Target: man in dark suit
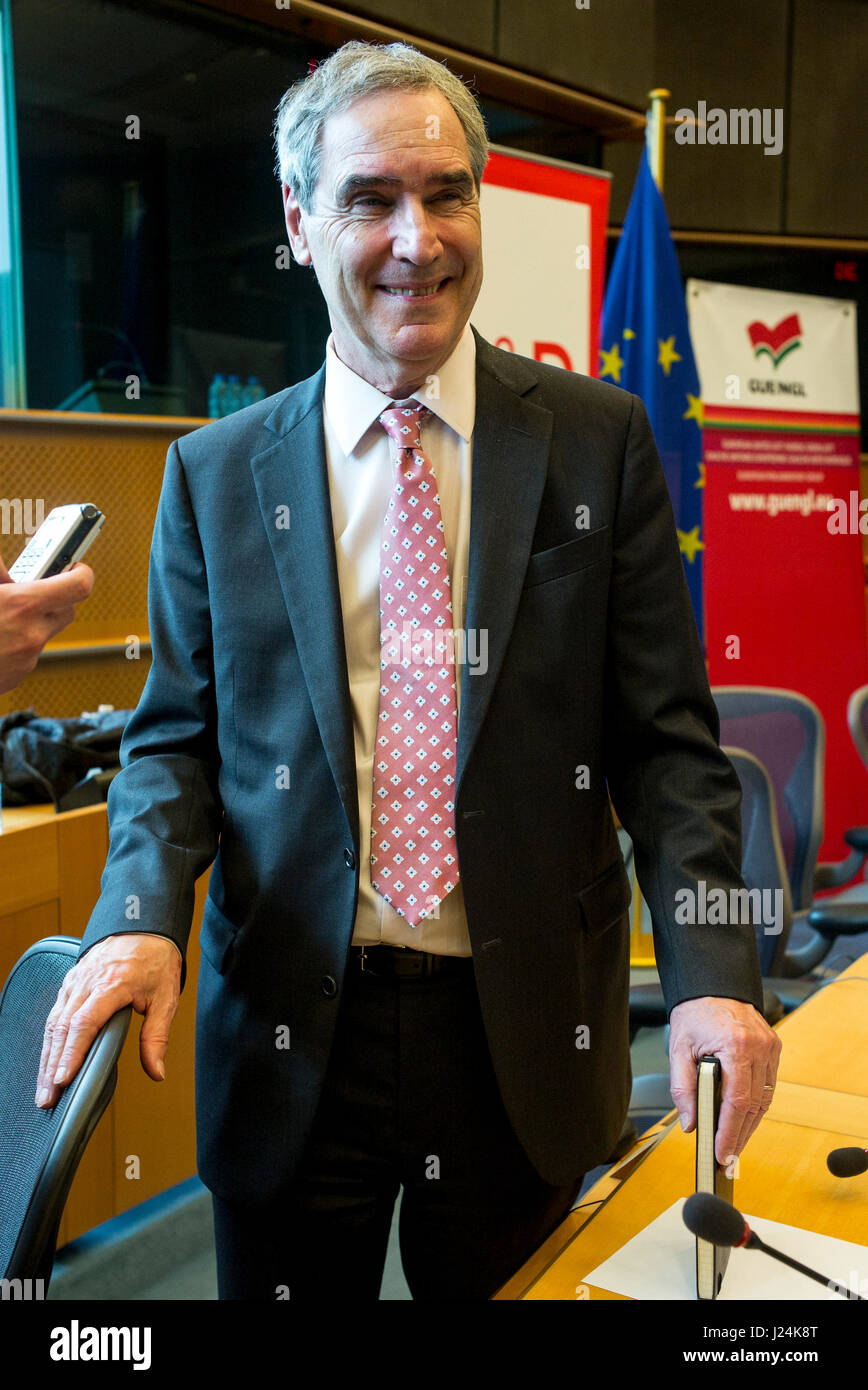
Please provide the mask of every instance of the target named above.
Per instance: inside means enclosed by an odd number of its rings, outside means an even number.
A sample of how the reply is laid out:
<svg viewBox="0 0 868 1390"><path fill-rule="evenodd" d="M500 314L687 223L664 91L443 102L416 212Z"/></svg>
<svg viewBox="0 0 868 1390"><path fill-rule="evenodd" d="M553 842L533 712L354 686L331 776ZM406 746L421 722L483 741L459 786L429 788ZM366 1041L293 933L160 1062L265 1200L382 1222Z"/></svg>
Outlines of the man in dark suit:
<svg viewBox="0 0 868 1390"><path fill-rule="evenodd" d="M660 465L642 404L625 391L494 349L467 323L482 280L479 186L486 155L484 125L464 84L410 48L348 44L286 95L277 122L287 228L296 261L314 267L332 319L324 366L313 378L172 444L154 531L149 590L153 668L127 732L109 803L111 846L100 897L46 1030L37 1103L53 1104L103 1020L129 1000L143 1014L142 1065L159 1078L179 991L196 879L215 858L202 927L196 1050L198 1163L214 1199L221 1298L329 1298L336 1279L357 1298L376 1298L398 1185L402 1185L401 1254L414 1298L488 1298L568 1212L587 1168L607 1159L623 1127L630 1086L627 1016L629 889L608 800L633 838L671 1020L672 1090L686 1128L693 1125L695 1058L710 1051L723 1057L726 1096L717 1157L738 1154L770 1101L780 1044L766 1023L751 924L682 925L676 894L740 886L739 782L722 752ZM442 643L454 628L454 665Z"/></svg>

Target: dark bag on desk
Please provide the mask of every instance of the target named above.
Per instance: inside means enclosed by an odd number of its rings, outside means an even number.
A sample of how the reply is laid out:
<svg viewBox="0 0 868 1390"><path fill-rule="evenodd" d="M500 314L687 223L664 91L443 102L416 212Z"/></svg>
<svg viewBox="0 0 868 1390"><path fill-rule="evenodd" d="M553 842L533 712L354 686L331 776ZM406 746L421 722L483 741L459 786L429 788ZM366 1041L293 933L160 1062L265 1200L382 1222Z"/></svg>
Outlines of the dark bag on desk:
<svg viewBox="0 0 868 1390"><path fill-rule="evenodd" d="M7 807L52 802L58 812L106 800L110 780L120 768L119 749L124 727L133 710L127 709L63 719L37 716L32 708L14 712L0 719L0 783L2 787L2 804Z"/></svg>

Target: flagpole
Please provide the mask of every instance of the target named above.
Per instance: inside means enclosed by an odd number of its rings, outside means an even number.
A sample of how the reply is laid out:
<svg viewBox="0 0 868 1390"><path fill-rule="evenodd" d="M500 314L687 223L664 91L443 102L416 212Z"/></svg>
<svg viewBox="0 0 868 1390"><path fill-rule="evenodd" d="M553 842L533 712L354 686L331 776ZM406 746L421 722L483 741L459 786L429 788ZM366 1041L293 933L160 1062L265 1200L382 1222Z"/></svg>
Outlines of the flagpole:
<svg viewBox="0 0 868 1390"><path fill-rule="evenodd" d="M701 498L693 469L701 456L700 417L700 390L694 362L681 277L662 198L666 108L671 92L661 88L649 91L645 130L647 161L643 152L606 292L601 333L602 344L600 376L642 398L658 442L665 447L666 476L697 627L702 631ZM631 867L632 884L630 962L633 967L654 965L655 957L651 917L638 883L634 862ZM653 193L647 180L650 174L658 193Z"/></svg>
<svg viewBox="0 0 868 1390"><path fill-rule="evenodd" d="M652 175L661 195L663 190L666 103L671 94L668 89L658 88L649 92L650 109L647 114L646 141Z"/></svg>

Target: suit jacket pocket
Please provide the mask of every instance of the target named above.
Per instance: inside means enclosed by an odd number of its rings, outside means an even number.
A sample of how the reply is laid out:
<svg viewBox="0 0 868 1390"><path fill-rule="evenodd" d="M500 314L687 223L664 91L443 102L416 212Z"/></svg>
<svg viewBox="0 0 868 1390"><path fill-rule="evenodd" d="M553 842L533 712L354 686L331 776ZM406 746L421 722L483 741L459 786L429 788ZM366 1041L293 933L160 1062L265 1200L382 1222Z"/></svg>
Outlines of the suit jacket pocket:
<svg viewBox="0 0 868 1390"><path fill-rule="evenodd" d="M211 897L207 895L205 903L200 934L200 949L217 972L223 974L230 964L233 948L240 929L219 910Z"/></svg>
<svg viewBox="0 0 868 1390"><path fill-rule="evenodd" d="M631 898L631 885L623 863L620 858L599 877L579 892L577 896L586 930L592 936L600 934L618 922L628 910Z"/></svg>
<svg viewBox="0 0 868 1390"><path fill-rule="evenodd" d="M609 543L609 526L604 526L586 535L577 537L560 545L530 555L523 587L526 589L586 568L605 557Z"/></svg>

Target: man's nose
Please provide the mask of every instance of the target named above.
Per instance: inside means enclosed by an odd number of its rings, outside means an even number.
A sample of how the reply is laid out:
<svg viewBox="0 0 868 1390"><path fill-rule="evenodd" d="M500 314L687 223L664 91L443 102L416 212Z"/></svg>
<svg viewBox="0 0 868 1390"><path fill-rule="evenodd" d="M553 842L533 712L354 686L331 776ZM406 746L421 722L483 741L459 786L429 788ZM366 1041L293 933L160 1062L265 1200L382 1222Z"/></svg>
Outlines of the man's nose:
<svg viewBox="0 0 868 1390"><path fill-rule="evenodd" d="M430 263L441 253L442 247L433 217L421 202L413 200L401 203L395 210L392 221L392 251L396 258L407 259L420 264Z"/></svg>

